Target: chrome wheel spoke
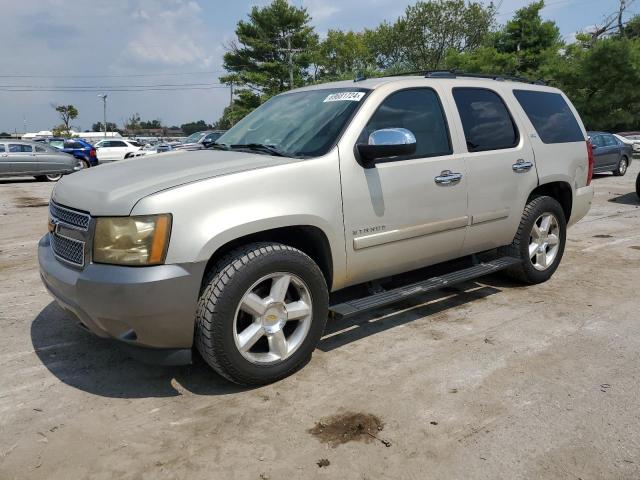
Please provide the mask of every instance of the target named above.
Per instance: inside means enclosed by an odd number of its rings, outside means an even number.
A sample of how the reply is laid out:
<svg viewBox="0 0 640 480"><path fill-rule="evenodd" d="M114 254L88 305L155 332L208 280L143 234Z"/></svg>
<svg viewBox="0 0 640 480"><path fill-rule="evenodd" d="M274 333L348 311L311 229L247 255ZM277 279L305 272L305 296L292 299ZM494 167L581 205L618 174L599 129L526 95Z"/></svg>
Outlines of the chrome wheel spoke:
<svg viewBox="0 0 640 480"><path fill-rule="evenodd" d="M252 348L255 344L265 333L261 323L257 322L254 322L243 330L238 336L238 342L240 350L246 352Z"/></svg>
<svg viewBox="0 0 640 480"><path fill-rule="evenodd" d="M541 267L546 268L547 266L547 256L546 252L541 252L536 254L536 263Z"/></svg>
<svg viewBox="0 0 640 480"><path fill-rule="evenodd" d="M552 220L550 215L544 215L541 223L540 230L545 233L549 232L550 225Z"/></svg>
<svg viewBox="0 0 640 480"><path fill-rule="evenodd" d="M534 242L529 245L529 258L532 259L536 254L538 250L539 246L537 242Z"/></svg>
<svg viewBox="0 0 640 480"><path fill-rule="evenodd" d="M243 298L240 306L241 310L255 317L262 316L265 312L267 307L266 302L257 295L249 291Z"/></svg>
<svg viewBox="0 0 640 480"><path fill-rule="evenodd" d="M276 302L284 303L285 297L291 280L291 276L286 274L281 275L281 276L274 278L272 284L269 297Z"/></svg>
<svg viewBox="0 0 640 480"><path fill-rule="evenodd" d="M541 234L540 229L537 224L535 222L532 230L532 235L531 235L534 240L539 240Z"/></svg>
<svg viewBox="0 0 640 480"><path fill-rule="evenodd" d="M280 360L287 356L288 348L288 343L283 331L280 330L268 336L268 341L270 352L277 356Z"/></svg>
<svg viewBox="0 0 640 480"><path fill-rule="evenodd" d="M303 318L307 316L311 313L309 306L303 301L298 301L286 305L288 320L297 320Z"/></svg>

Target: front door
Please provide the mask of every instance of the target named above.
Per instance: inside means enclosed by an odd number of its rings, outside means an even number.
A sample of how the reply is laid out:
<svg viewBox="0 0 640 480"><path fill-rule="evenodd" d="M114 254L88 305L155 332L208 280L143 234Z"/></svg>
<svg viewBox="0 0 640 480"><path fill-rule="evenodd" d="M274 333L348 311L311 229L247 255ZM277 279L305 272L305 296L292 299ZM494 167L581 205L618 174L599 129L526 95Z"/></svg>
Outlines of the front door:
<svg viewBox="0 0 640 480"><path fill-rule="evenodd" d="M515 115L509 110L500 94L496 91L484 88L464 88L453 88L451 94L458 113L456 120L463 131L467 152L465 156L468 179L468 194L470 225L463 251L467 254L510 244L522 216L525 201L531 191L537 186L538 180L533 149L525 137L526 133Z"/></svg>
<svg viewBox="0 0 640 480"><path fill-rule="evenodd" d="M395 157L364 166L353 147L340 149L348 280L352 284L383 277L457 257L463 245L467 223L467 179L463 155L454 154L446 117L438 92L431 88L413 88L394 92L376 100L379 104L373 114L362 122L364 126L356 143L367 143L369 136L373 131L386 128L405 128L413 133L417 141L416 154L405 157Z"/></svg>
<svg viewBox="0 0 640 480"><path fill-rule="evenodd" d="M37 175L38 173L37 160L32 146L27 144L11 143L8 145L9 155L9 160L12 165L12 170L17 174Z"/></svg>

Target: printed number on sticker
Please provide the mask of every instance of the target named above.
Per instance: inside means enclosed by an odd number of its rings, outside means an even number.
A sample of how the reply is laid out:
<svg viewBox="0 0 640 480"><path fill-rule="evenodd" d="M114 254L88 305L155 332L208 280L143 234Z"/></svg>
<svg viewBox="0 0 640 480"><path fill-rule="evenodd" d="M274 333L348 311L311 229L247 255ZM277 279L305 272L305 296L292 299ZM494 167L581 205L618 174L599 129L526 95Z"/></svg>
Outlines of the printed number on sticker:
<svg viewBox="0 0 640 480"><path fill-rule="evenodd" d="M359 102L364 96L366 92L339 92L328 95L324 100L323 103L329 102L344 101L354 101Z"/></svg>

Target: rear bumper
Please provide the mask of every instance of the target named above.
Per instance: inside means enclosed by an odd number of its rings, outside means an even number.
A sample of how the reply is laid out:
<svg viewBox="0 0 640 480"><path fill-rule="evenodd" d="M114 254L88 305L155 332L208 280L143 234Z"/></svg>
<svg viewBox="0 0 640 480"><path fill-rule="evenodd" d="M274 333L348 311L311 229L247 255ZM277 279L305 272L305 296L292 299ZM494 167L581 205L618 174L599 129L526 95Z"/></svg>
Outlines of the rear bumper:
<svg viewBox="0 0 640 480"><path fill-rule="evenodd" d="M100 337L114 339L126 344L133 355L157 363L172 364L189 363L193 338L198 295L205 264L164 265L149 267L128 267L94 264L88 264L82 271L66 265L54 258L48 234L39 241L38 252L41 278L45 286L61 307L90 331Z"/></svg>
<svg viewBox="0 0 640 480"><path fill-rule="evenodd" d="M587 214L591 206L594 195L594 189L592 185L576 189L573 201L571 217L567 226L571 226L575 224Z"/></svg>

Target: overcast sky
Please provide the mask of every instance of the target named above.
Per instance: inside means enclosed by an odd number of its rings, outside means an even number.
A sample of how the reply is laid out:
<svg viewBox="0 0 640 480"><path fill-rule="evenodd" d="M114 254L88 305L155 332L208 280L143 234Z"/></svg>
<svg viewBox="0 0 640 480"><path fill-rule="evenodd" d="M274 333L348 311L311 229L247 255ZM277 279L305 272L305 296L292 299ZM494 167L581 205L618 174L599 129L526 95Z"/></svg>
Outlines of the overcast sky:
<svg viewBox="0 0 640 480"><path fill-rule="evenodd" d="M160 118L166 125L179 125L188 121L202 119L214 123L229 100L229 88L218 88L205 90L132 92L114 91L114 85L132 85L213 83L222 74L221 67L224 44L233 38L236 22L246 16L252 5L265 5L269 1L165 0L0 0L0 131L23 132L25 119L27 131L47 130L60 122L50 104L74 104L80 113L72 126L83 131L102 118L102 102L95 92L1 92L2 86L13 86L105 86L104 90L108 95L108 120L119 124L135 111L144 119ZM313 24L321 35L330 28L353 29L375 26L383 20L394 21L412 1L398 0L292 0L293 4L307 6L313 18ZM564 37L569 38L577 31L594 24L616 9L618 0L548 0L543 17L557 21ZM528 0L496 0L501 5L498 19L502 24L511 17L515 9L528 4Z"/></svg>

